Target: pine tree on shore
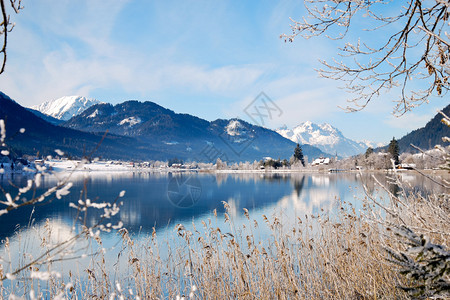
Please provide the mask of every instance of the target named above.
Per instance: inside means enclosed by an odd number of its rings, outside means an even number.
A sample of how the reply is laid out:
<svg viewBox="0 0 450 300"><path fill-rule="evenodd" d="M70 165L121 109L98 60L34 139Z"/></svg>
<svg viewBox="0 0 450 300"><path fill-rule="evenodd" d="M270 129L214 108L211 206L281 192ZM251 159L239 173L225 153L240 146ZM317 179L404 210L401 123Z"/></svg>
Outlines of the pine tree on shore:
<svg viewBox="0 0 450 300"><path fill-rule="evenodd" d="M397 140L396 140L394 136L393 138L390 142L388 149L388 151L391 155L394 160L396 165L400 164L399 163L399 148Z"/></svg>
<svg viewBox="0 0 450 300"><path fill-rule="evenodd" d="M305 165L304 158L303 154L302 149L298 143L294 151L294 160L296 161L300 161L304 167Z"/></svg>
<svg viewBox="0 0 450 300"><path fill-rule="evenodd" d="M368 147L365 153L365 158L367 159L370 155L370 154L374 153L374 151L372 147Z"/></svg>

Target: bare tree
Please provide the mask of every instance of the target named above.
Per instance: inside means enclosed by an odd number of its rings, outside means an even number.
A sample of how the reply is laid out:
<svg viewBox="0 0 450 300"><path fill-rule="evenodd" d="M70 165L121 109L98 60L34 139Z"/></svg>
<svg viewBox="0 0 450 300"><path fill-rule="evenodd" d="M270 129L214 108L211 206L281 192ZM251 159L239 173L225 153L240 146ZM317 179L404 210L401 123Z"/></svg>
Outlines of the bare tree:
<svg viewBox="0 0 450 300"><path fill-rule="evenodd" d="M317 0L304 0L308 15L300 21L291 20L292 33L280 35L286 41L293 42L298 35L307 38L318 36L325 36L334 40L342 40L343 44L339 49L340 60L334 59L330 62L321 61L324 67L318 71L322 77L345 81L345 88L355 95L349 100L348 111L362 110L370 101L381 93L399 88L400 96L395 100L394 115L401 115L427 101L432 94L443 96L449 89L448 78L450 74L449 58L450 54L449 8L450 4L449 0L420 0L398 1L372 0L341 0L337 1ZM367 24L367 28L363 28L364 36L353 41L350 32L359 29L361 23ZM415 86L410 84L414 80Z"/></svg>
<svg viewBox="0 0 450 300"><path fill-rule="evenodd" d="M14 23L11 23L9 14L6 7L5 0L0 0L1 14L0 33L0 37L2 37L2 42L0 50L0 55L2 55L2 60L0 70L0 75L4 72L6 64L7 56L7 44L8 34L12 31L14 27ZM9 2L12 9L16 14L24 7L21 4L21 0L6 0L6 2Z"/></svg>

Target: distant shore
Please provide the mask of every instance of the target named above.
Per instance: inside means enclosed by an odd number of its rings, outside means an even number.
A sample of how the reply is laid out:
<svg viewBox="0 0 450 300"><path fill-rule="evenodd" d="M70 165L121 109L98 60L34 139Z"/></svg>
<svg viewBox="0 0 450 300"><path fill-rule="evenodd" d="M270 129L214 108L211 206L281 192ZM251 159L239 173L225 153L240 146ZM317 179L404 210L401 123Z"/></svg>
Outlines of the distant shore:
<svg viewBox="0 0 450 300"><path fill-rule="evenodd" d="M3 163L3 169L0 169L0 174L12 174L33 173L40 169L44 169L48 171L52 171L57 173L68 172L115 172L141 172L182 173L186 172L209 173L238 174L250 173L263 174L284 174L307 173L320 173L324 174L335 173L392 173L393 169L376 170L370 169L337 169L330 166L323 166L299 168L259 169L227 169L205 168L186 168L162 166L157 167L153 166L144 166L130 162L99 161L91 162L83 162L79 160L50 160L38 166L24 166L16 165L12 169L10 163ZM448 171L440 169L412 170L398 169L397 172L405 173L418 172L431 176L437 176L450 177Z"/></svg>

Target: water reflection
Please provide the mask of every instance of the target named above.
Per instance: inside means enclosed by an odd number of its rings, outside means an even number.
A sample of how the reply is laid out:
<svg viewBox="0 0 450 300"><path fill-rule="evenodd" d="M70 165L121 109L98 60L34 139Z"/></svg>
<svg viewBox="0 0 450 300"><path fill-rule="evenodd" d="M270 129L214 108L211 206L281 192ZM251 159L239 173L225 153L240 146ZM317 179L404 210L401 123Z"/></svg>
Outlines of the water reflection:
<svg viewBox="0 0 450 300"><path fill-rule="evenodd" d="M123 189L126 193L120 213L112 220L113 224L120 219L126 228L132 232L150 233L153 228L165 228L170 224L191 222L192 219L201 219L210 217L213 210L217 209L219 213L224 211L222 201L229 202L231 209L230 213L237 218L241 216L243 208L269 214L275 209L289 210L297 214L314 213L324 210L332 210L337 198L359 205L353 196L363 197L362 183L366 185L368 192L374 194L377 189L371 174L344 173L340 174L241 174L188 174L149 172L93 173L76 173L71 179L73 186L69 195L60 200L56 200L49 204L36 206L23 208L9 213L1 217L0 239L11 236L17 228L28 228L31 219L37 224L43 223L46 219L57 220L71 227L77 215L77 211L69 206L70 202L76 203L81 195L96 202L113 201ZM170 179L178 178L182 181L182 176L194 176L201 188L201 193L194 205L187 207L174 206L167 195ZM431 181L408 173L405 177L412 189L423 192L435 189ZM16 193L10 182L18 186L26 185L26 181L29 177L17 174L13 177L0 177L0 184L8 191ZM37 194L55 185L60 178L46 175ZM92 211L87 215L87 225L92 225L97 222L100 212ZM386 185L385 174L376 174L379 181ZM388 185L392 193L399 193L394 185ZM88 194L81 194L84 189ZM32 196L31 192L25 196Z"/></svg>

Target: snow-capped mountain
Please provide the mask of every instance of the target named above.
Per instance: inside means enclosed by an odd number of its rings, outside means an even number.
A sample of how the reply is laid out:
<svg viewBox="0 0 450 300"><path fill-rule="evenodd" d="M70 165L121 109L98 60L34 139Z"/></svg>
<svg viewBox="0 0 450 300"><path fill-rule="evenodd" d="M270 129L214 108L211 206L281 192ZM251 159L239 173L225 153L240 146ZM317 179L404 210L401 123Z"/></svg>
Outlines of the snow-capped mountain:
<svg viewBox="0 0 450 300"><path fill-rule="evenodd" d="M89 99L85 97L79 96L65 96L52 101L48 101L39 105L33 106L31 108L58 119L63 120L68 120L73 117L81 113L88 108L95 104L102 103L95 99Z"/></svg>
<svg viewBox="0 0 450 300"><path fill-rule="evenodd" d="M180 114L149 101L142 102L131 100L116 105L108 104L97 104L60 125L73 129L95 133L101 133L107 131L111 134L118 136L124 136L137 139L147 145L146 147L157 149L163 152L166 158L172 158L189 159L199 161L214 161L220 156L222 160L231 161L250 161L259 160L267 156L284 159L288 159L294 154L295 144L291 141L282 137L274 131L248 123L239 119L219 119L211 122L188 114ZM313 158L325 155L322 151L309 145L304 145L303 150L304 155Z"/></svg>
<svg viewBox="0 0 450 300"><path fill-rule="evenodd" d="M361 142L357 142L347 138L336 128L329 124L325 123L320 125L307 121L292 129L290 129L285 126L275 130L282 136L300 144L308 144L316 147L327 153L334 154L343 157L347 157L365 152L368 147L373 147L373 143L367 141Z"/></svg>

